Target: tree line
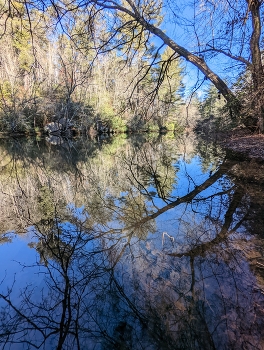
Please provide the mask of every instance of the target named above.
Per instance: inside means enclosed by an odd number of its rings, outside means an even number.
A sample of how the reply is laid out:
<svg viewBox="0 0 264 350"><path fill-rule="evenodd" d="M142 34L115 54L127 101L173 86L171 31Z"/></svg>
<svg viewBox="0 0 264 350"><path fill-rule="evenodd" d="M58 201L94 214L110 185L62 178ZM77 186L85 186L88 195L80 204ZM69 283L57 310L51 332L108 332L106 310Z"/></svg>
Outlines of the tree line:
<svg viewBox="0 0 264 350"><path fill-rule="evenodd" d="M263 132L263 66L261 57L262 53L262 0L237 0L231 5L228 0L215 1L197 0L191 2L171 1L130 0L112 1L89 0L85 1L9 1L2 1L0 9L2 30L1 69L1 91L2 129L14 130L30 126L39 127L55 118L75 119L80 128L89 129L95 117L110 120L113 127L138 129L143 124L145 128L174 128L177 121L175 114L182 102L182 61L188 61L202 73L202 82L208 80L213 84L226 103L226 109L234 121L246 121ZM169 30L163 30L164 24L170 19L170 26L179 24L187 32L188 38L180 45L176 34ZM218 74L218 70L209 67L212 59L226 62L235 77L235 83L224 73ZM188 21L183 22L182 11L189 9Z"/></svg>
<svg viewBox="0 0 264 350"><path fill-rule="evenodd" d="M168 48L157 55L153 43L134 43L133 49L126 44L116 50L99 50L95 48L95 31L101 40L108 34L102 23L93 23L93 34L87 26L91 26L91 17L79 9L69 12L59 23L54 6L47 7L45 13L20 1L2 5L1 23L3 30L1 39L0 94L1 98L0 109L1 116L0 125L2 131L20 131L41 130L45 124L65 118L79 130L87 133L99 120L107 122L113 130L124 131L128 129L159 130L163 128L173 130L177 126L176 111L180 109L182 104L183 85L182 81L183 71L181 60ZM160 89L156 89L156 84L161 84L160 77L166 69ZM128 58L126 50L134 50Z"/></svg>

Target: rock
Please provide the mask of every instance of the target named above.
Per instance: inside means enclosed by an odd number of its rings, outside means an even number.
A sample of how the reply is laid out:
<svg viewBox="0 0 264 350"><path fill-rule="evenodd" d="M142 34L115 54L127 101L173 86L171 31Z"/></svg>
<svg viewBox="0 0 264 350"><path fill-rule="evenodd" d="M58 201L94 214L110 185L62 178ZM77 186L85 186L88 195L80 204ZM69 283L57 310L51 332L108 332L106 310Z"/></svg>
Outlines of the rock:
<svg viewBox="0 0 264 350"><path fill-rule="evenodd" d="M59 123L55 122L51 122L51 123L46 124L44 128L44 131L49 134L60 134L62 129L62 125Z"/></svg>
<svg viewBox="0 0 264 350"><path fill-rule="evenodd" d="M72 125L70 121L65 118L61 118L56 122L51 122L46 124L44 128L44 132L51 134L59 135L63 133L70 133L70 132Z"/></svg>
<svg viewBox="0 0 264 350"><path fill-rule="evenodd" d="M65 142L64 141L60 136L54 135L49 135L51 136L47 136L46 139L47 142L53 145L60 145Z"/></svg>

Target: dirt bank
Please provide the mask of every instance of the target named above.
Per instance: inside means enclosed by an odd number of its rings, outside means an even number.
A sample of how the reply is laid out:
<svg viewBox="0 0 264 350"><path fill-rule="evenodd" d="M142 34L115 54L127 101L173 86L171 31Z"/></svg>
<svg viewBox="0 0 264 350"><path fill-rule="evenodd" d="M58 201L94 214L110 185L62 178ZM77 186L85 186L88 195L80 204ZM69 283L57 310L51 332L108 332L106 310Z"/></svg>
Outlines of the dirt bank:
<svg viewBox="0 0 264 350"><path fill-rule="evenodd" d="M264 134L254 134L250 133L247 129L243 128L238 128L231 131L223 137L220 143L224 148L228 150L245 156L248 158L253 159L260 162L264 162Z"/></svg>

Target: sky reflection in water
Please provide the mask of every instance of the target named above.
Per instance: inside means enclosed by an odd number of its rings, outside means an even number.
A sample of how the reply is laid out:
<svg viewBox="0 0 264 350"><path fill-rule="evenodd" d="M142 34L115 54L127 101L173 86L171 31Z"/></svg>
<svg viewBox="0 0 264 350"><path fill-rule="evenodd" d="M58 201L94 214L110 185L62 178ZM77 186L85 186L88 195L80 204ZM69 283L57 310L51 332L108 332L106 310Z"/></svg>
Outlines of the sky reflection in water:
<svg viewBox="0 0 264 350"><path fill-rule="evenodd" d="M223 151L212 145L186 138L181 139L161 137L146 139L119 137L102 142L80 139L55 145L31 140L1 140L1 211L0 294L1 302L0 335L1 349L237 349L263 349L263 283L263 174L263 166L227 159Z"/></svg>

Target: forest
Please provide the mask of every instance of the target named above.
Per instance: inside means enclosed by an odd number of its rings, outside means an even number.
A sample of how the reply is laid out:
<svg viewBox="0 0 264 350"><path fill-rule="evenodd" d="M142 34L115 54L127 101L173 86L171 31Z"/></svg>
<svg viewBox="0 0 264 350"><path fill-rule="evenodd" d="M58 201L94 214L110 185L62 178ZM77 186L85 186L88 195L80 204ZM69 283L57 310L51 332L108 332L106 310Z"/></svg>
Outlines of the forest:
<svg viewBox="0 0 264 350"><path fill-rule="evenodd" d="M213 350L264 350L264 151L263 117L264 113L263 46L263 0L0 0L0 325L0 350Z"/></svg>
<svg viewBox="0 0 264 350"><path fill-rule="evenodd" d="M1 33L0 64L0 132L40 133L49 125L48 131L52 131L54 124L59 125L60 130L70 128L79 133L92 133L96 129L121 132L134 131L179 131L186 127L193 127L198 119L207 119L211 116L219 117L221 127L232 127L243 123L254 131L263 131L263 75L262 52L263 43L261 22L263 17L262 0L236 0L232 4L227 0L216 1L196 0L190 2L139 0L106 1L92 0L85 1L1 0L0 7Z"/></svg>

